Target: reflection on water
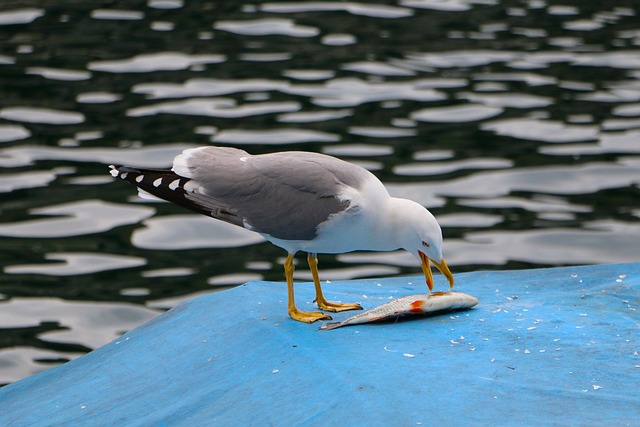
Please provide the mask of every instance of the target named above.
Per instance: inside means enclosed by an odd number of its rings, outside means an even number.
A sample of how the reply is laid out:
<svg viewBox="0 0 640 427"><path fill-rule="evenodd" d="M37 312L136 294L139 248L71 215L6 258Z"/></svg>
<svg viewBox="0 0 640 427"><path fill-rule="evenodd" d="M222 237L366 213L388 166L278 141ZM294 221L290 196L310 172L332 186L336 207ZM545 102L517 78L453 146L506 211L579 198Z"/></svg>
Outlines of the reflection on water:
<svg viewBox="0 0 640 427"><path fill-rule="evenodd" d="M118 205L104 201L87 199L62 205L52 206L29 210L30 216L53 216L53 219L34 219L0 224L0 236L28 238L59 238L97 233L103 232L125 224L135 224L152 215L155 210L151 208L142 206Z"/></svg>
<svg viewBox="0 0 640 427"><path fill-rule="evenodd" d="M136 247L146 249L175 250L201 248L216 248L239 247L255 244L266 241L261 235L239 227L220 221L213 221L205 216L187 215L164 215L166 216L152 218L142 222L143 228L139 228L131 234L131 243ZM210 238L215 235L215 239Z"/></svg>
<svg viewBox="0 0 640 427"><path fill-rule="evenodd" d="M251 280L283 280L282 252L250 232L200 217L170 205L140 201L133 188L111 178L105 165L112 163L164 168L184 148L214 143L237 146L254 153L302 149L336 155L376 172L395 196L411 198L431 208L444 227L446 259L454 272L638 260L640 161L640 39L636 2L517 1L401 0L392 4L322 1L274 2L185 2L181 0L151 0L145 3L103 2L60 8L43 1L0 6L0 71L2 78L0 105L0 306L0 383L9 382L83 354L188 298ZM413 256L399 251L390 253L355 253L321 257L321 272L326 280L418 274ZM300 265L295 278L309 281L309 273Z"/></svg>
<svg viewBox="0 0 640 427"><path fill-rule="evenodd" d="M141 266L147 264L144 258L116 255L94 254L88 253L60 253L45 254L44 258L47 260L64 261L60 263L53 263L29 265L10 265L4 268L4 272L8 274L39 274L55 276L63 276L89 274L104 271Z"/></svg>
<svg viewBox="0 0 640 427"><path fill-rule="evenodd" d="M24 298L19 297L0 303L0 321L4 333L25 339L21 346L10 346L0 349L0 370L3 382L11 382L36 373L53 365L78 357L88 350L95 348L118 337L121 333L153 318L157 315L156 311L137 305L122 302L112 303L104 303L65 301L58 298L44 298L40 297Z"/></svg>

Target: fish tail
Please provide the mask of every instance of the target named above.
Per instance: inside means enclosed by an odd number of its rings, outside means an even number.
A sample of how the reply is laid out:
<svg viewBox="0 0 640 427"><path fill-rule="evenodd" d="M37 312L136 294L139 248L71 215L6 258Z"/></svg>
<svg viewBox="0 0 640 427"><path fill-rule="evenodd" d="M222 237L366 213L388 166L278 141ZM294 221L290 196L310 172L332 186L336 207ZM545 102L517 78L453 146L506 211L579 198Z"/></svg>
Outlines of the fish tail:
<svg viewBox="0 0 640 427"><path fill-rule="evenodd" d="M335 329L346 325L342 322L326 322L321 325L320 330L330 330Z"/></svg>

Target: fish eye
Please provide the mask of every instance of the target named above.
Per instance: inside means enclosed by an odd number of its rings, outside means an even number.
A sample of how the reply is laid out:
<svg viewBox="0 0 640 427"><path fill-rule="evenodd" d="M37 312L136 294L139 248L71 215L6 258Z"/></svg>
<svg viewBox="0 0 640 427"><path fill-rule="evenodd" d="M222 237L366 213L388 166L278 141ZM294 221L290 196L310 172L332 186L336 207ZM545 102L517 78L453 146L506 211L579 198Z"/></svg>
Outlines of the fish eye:
<svg viewBox="0 0 640 427"><path fill-rule="evenodd" d="M422 245L428 248L430 247L429 243L428 243L424 241L420 242L422 243Z"/></svg>

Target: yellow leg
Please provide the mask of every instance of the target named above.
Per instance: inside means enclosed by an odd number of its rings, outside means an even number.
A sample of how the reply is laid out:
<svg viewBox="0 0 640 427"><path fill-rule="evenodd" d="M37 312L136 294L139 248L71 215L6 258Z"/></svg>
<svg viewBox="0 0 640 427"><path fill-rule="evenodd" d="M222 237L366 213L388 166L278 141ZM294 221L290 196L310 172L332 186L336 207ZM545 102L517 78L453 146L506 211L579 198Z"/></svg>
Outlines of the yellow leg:
<svg viewBox="0 0 640 427"><path fill-rule="evenodd" d="M316 292L316 297L315 301L320 308L325 311L336 312L351 310L360 310L363 308L357 303L343 304L327 301L324 296L322 290L317 266L318 264L317 256L314 254L309 254L307 259L312 275Z"/></svg>
<svg viewBox="0 0 640 427"><path fill-rule="evenodd" d="M287 281L288 299L288 314L295 320L303 322L310 323L320 320L331 320L330 316L321 312L307 312L298 310L295 305L294 296L293 278L294 266L293 262L294 258L292 254L289 254L284 265L286 281Z"/></svg>

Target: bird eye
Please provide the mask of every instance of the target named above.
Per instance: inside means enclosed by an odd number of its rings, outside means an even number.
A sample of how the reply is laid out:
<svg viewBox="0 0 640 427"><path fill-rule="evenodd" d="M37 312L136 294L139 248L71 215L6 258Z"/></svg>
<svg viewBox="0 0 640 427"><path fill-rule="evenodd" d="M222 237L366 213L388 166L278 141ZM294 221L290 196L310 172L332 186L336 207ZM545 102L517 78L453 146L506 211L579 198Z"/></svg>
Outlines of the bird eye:
<svg viewBox="0 0 640 427"><path fill-rule="evenodd" d="M429 243L428 243L424 241L422 241L422 245L428 248L430 247Z"/></svg>

